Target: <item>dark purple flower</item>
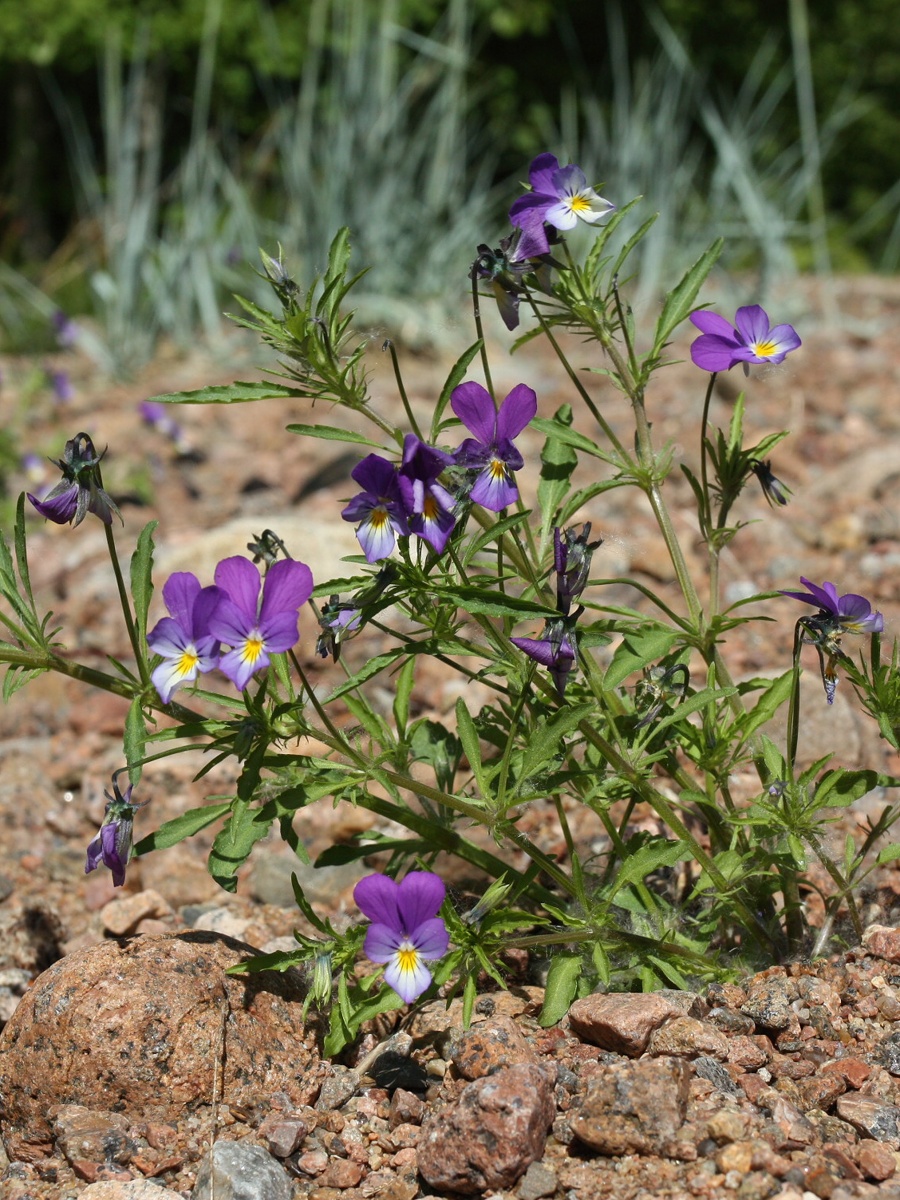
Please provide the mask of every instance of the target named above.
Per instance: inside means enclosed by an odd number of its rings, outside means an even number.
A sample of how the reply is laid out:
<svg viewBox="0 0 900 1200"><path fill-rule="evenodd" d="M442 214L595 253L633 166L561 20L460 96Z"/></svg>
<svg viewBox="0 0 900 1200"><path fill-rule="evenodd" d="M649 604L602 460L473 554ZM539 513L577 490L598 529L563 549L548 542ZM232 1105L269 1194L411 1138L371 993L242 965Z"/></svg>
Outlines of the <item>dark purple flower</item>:
<svg viewBox="0 0 900 1200"><path fill-rule="evenodd" d="M163 587L163 597L170 616L161 619L146 638L151 649L165 660L153 670L151 678L164 704L168 704L175 691L183 684L194 681L199 673L209 672L219 665L220 644L209 631L209 620L225 593L213 586L202 588L195 575L187 571L172 574Z"/></svg>
<svg viewBox="0 0 900 1200"><path fill-rule="evenodd" d="M583 609L579 609L574 618L561 617L547 619L544 630L539 639L527 638L511 638L510 641L527 655L548 669L553 679L560 699L564 696L569 676L574 668L577 656L574 634L574 621Z"/></svg>
<svg viewBox="0 0 900 1200"><path fill-rule="evenodd" d="M734 328L722 317L705 309L691 313L690 320L701 331L701 335L691 345L691 356L693 363L705 371L716 372L727 370L739 362L744 364L745 373L749 372L748 363L781 363L787 354L801 345L801 340L791 325L783 324L770 328L768 316L759 305L751 305L737 309Z"/></svg>
<svg viewBox="0 0 900 1200"><path fill-rule="evenodd" d="M572 600L577 599L583 591L588 581L593 551L602 544L602 538L589 543L591 524L586 522L582 527L581 532L576 534L574 528L569 528L562 534L558 528L554 528L554 568L557 575L557 609L565 615L569 614Z"/></svg>
<svg viewBox="0 0 900 1200"><path fill-rule="evenodd" d="M390 555L395 547L397 536L405 536L410 533L403 505L397 468L390 461L376 454L371 454L359 462L350 474L365 490L354 497L342 511L343 520L360 522L355 532L368 562L373 563Z"/></svg>
<svg viewBox="0 0 900 1200"><path fill-rule="evenodd" d="M180 426L172 416L167 405L154 401L142 401L139 405L139 413L145 422L173 443L176 449L180 454L189 455L194 453L191 445Z"/></svg>
<svg viewBox="0 0 900 1200"><path fill-rule="evenodd" d="M528 258L522 254L523 231L517 228L512 235L501 240L498 248L492 249L486 244L478 245L478 255L470 271L470 278L489 280L503 322L510 331L518 327L520 298L525 292L523 277L530 273L536 273L538 285L542 290L548 290L550 282L550 269L554 262L548 255Z"/></svg>
<svg viewBox="0 0 900 1200"><path fill-rule="evenodd" d="M63 473L63 478L42 500L28 492L28 499L42 516L59 524L71 522L77 527L89 512L93 512L107 525L111 524L113 513L120 516L118 508L103 488L99 465L103 455L97 453L88 434L80 433L65 443L64 454L62 460L53 460Z"/></svg>
<svg viewBox="0 0 900 1200"><path fill-rule="evenodd" d="M598 222L616 207L587 185L585 175L581 168L573 164L561 167L555 155L545 153L538 156L532 161L529 172L531 191L514 202L509 213L511 224L524 230L518 252L525 258L549 253L549 244L544 223L563 231L573 228L579 218L590 224Z"/></svg>
<svg viewBox="0 0 900 1200"><path fill-rule="evenodd" d="M792 490L772 473L770 460L754 460L751 464L751 469L756 476L762 488L765 498L771 507L782 507L787 506Z"/></svg>
<svg viewBox="0 0 900 1200"><path fill-rule="evenodd" d="M850 593L839 596L835 584L827 581L820 587L802 576L800 581L809 590L805 592L781 591L783 595L817 607L819 611L817 616L826 619L831 632L865 634L882 633L884 628L884 619L882 613L873 611L870 602L862 595Z"/></svg>
<svg viewBox="0 0 900 1200"><path fill-rule="evenodd" d="M449 539L456 522L453 512L454 498L437 480L441 473L454 463L454 457L423 442L414 434L407 434L404 440L402 463L399 473L399 484L402 501L408 520L408 530L425 540L438 554L442 553Z"/></svg>
<svg viewBox="0 0 900 1200"><path fill-rule="evenodd" d="M339 659L342 642L358 630L362 619L361 610L354 601L341 602L338 594L333 594L322 608L319 623L322 631L316 641L316 653L325 659L330 653L336 663Z"/></svg>
<svg viewBox="0 0 900 1200"><path fill-rule="evenodd" d="M86 857L85 873L90 873L102 863L111 870L114 886L121 887L124 883L127 864L131 856L133 835L133 816L136 809L143 806L131 804L132 785L128 785L123 796L118 786L117 777L123 771L117 771L113 776L113 796L106 792L107 799L104 820L98 832L88 845Z"/></svg>
<svg viewBox="0 0 900 1200"><path fill-rule="evenodd" d="M481 384L471 381L457 386L451 394L451 407L458 418L474 436L465 440L455 452L454 459L457 465L478 473L470 492L470 499L488 510L498 512L516 500L518 495L513 473L524 465L524 460L512 442L536 415L537 405L535 391L523 384L515 385L497 411L490 395Z"/></svg>
<svg viewBox="0 0 900 1200"><path fill-rule="evenodd" d="M371 875L361 880L354 889L354 900L361 911L371 922L364 943L364 953L373 963L386 963L385 980L398 994L405 1003L411 1003L427 989L433 977L423 962L439 959L448 951L449 938L444 921L437 914L445 897L445 887L441 879L431 871L410 872L399 884L385 875Z"/></svg>
<svg viewBox="0 0 900 1200"><path fill-rule="evenodd" d="M62 370L48 369L46 373L48 382L57 401L62 404L70 403L74 396L74 389L67 371Z"/></svg>
<svg viewBox="0 0 900 1200"><path fill-rule="evenodd" d="M312 593L313 581L309 566L293 560L279 560L267 572L260 602L260 578L258 570L248 559L236 556L220 561L215 570L215 583L226 595L220 599L209 619L208 626L210 635L233 648L219 659L219 667L242 691L254 673L268 665L272 653L288 651L298 640L298 611Z"/></svg>

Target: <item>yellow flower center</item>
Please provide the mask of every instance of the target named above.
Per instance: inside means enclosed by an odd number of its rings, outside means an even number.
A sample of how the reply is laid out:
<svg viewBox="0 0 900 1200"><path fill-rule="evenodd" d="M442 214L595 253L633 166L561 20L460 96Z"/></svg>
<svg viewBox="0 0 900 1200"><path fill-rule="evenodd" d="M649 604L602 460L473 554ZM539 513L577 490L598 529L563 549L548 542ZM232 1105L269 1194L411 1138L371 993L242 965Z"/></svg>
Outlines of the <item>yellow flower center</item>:
<svg viewBox="0 0 900 1200"><path fill-rule="evenodd" d="M761 357L773 356L777 352L776 347L774 342L769 340L757 342L750 347L756 356Z"/></svg>
<svg viewBox="0 0 900 1200"><path fill-rule="evenodd" d="M184 650L178 662L177 673L185 677L197 668L199 661L199 657L193 647L189 647Z"/></svg>
<svg viewBox="0 0 900 1200"><path fill-rule="evenodd" d="M372 509L369 518L369 523L372 528L379 531L389 524L390 518L387 509L383 504Z"/></svg>
<svg viewBox="0 0 900 1200"><path fill-rule="evenodd" d="M434 520L440 515L440 507L436 499L431 495L427 495L424 500L423 507L423 515L426 520Z"/></svg>
<svg viewBox="0 0 900 1200"><path fill-rule="evenodd" d="M241 657L247 663L254 664L259 658L263 651L264 645L263 640L258 632L255 632L246 638Z"/></svg>
<svg viewBox="0 0 900 1200"><path fill-rule="evenodd" d="M397 951L397 960L399 968L403 972L414 972L417 966L419 957L419 953L414 947L406 945L402 945Z"/></svg>
<svg viewBox="0 0 900 1200"><path fill-rule="evenodd" d="M591 211L590 199L579 193L569 197L569 207L572 212L576 214Z"/></svg>
<svg viewBox="0 0 900 1200"><path fill-rule="evenodd" d="M495 480L504 479L507 474L507 470L506 465L502 459L495 458L490 461L489 469L491 477Z"/></svg>

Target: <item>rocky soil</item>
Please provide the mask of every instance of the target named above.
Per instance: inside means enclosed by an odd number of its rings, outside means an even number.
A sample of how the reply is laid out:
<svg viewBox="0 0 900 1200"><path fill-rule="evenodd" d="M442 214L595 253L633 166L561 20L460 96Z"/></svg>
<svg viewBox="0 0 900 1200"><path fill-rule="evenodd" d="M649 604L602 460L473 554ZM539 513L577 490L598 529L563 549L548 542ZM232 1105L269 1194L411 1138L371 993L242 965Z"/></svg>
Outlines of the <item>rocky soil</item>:
<svg viewBox="0 0 900 1200"><path fill-rule="evenodd" d="M0 1044L0 1197L166 1200L168 1196L412 1200L419 1196L558 1197L900 1195L900 974L900 871L890 864L874 876L863 900L869 929L864 947L833 945L830 959L777 966L762 975L701 993L588 997L554 1030L539 1029L540 983L524 960L515 964L510 992L481 995L472 1029L463 1032L458 1006L434 1002L376 1028L339 1064L320 1061L314 1024L302 1028L303 980L290 974L245 985L222 972L250 947L279 949L302 922L291 900L290 874L297 870L314 905L337 921L353 918L352 887L364 867L304 868L274 840L257 846L233 897L222 892L202 867L212 834L131 863L125 888L116 892L107 874L84 875L84 848L100 822L111 773L120 765L124 703L58 677L36 679L0 711L0 1019L10 1022ZM337 444L304 441L283 431L288 422L345 418L299 404L181 409L181 445L142 422L137 403L154 393L250 376L253 359L243 342L230 342L218 357L161 358L132 382L110 383L72 352L39 363L69 370L76 392L65 406L36 386L33 361L2 362L4 409L20 450L58 456L66 438L83 429L108 450L104 476L126 519L116 538L125 559L143 523L157 518L157 584L173 570L192 569L207 583L218 558L238 553L265 527L274 529L320 580L344 573L339 556L356 551L352 529L338 518L352 463ZM738 515L750 522L725 560L723 586L730 600L758 589L795 587L800 574L868 595L885 613L890 637L900 608L900 411L894 402L900 366L896 337L900 284L858 279L838 286L841 329L802 313L789 313L805 343L784 365L746 380L750 438L788 426L794 435L774 453L775 472L795 490L789 509L771 514L759 492L747 490ZM75 659L103 669L107 656L128 657L98 521L62 529L33 520L28 537L37 602L54 610ZM594 560L598 576L630 576L674 596L664 555L640 500L622 489L600 496L583 514L607 540ZM834 751L839 764L897 771L899 766L845 686L827 708L811 651L804 685L803 758ZM204 759L198 750L146 768L137 836L209 796L230 795L235 775L227 764L194 781ZM648 398L656 437L694 464L702 385L688 362L666 370ZM729 640L725 654L738 676L781 672L789 660L796 604L772 600L761 623ZM536 388L542 416L571 399L560 370L536 348L494 366L501 391L524 379ZM296 827L312 857L374 823L366 812L322 805L299 813ZM667 490L690 560L700 573L703 561L686 484L673 474ZM411 358L403 365L414 406L426 415L443 378L440 364ZM460 681L438 674L418 681L415 714L452 712ZM832 831L835 849L892 798L886 792L862 798ZM589 377L605 415L627 437L628 413L600 376ZM327 688L333 666L313 656L314 623L303 614L300 647L305 664ZM388 361L372 349L373 389L392 413L398 405ZM714 398L712 421L727 423L741 378L733 371ZM535 810L533 834L554 854L563 848L547 816ZM447 863L447 880L462 905L479 884ZM606 602L641 606L635 590L615 583ZM25 470L11 473L9 491L40 486ZM351 662L373 652L361 639L346 648ZM575 830L587 846L598 832L586 819ZM811 891L807 916L813 927L822 914ZM522 442L527 461L540 450L537 436ZM735 795L753 791L750 777L735 780ZM575 362L588 363L591 348L575 348Z"/></svg>

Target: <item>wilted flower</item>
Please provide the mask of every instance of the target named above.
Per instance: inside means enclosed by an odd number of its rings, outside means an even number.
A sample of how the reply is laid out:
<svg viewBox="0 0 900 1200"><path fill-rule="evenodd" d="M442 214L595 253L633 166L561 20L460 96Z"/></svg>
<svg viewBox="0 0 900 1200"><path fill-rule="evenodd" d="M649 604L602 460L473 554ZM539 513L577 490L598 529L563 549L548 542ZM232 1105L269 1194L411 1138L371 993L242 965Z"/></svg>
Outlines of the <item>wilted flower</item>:
<svg viewBox="0 0 900 1200"><path fill-rule="evenodd" d="M513 473L524 465L524 460L512 442L535 416L537 409L536 393L524 384L515 385L497 411L490 395L481 384L471 381L457 386L451 394L451 407L462 423L475 436L465 440L455 452L454 459L458 466L479 472L469 493L472 501L491 511L497 512L514 502L518 496Z"/></svg>
<svg viewBox="0 0 900 1200"><path fill-rule="evenodd" d="M745 373L749 373L749 363L781 363L787 354L801 345L801 340L791 325L785 323L770 328L768 315L758 304L739 308L736 314L734 328L718 314L702 309L691 314L690 320L702 333L691 345L691 356L693 363L705 371L716 372L727 370L739 362L744 364Z"/></svg>
<svg viewBox="0 0 900 1200"><path fill-rule="evenodd" d="M554 567L557 577L557 609L565 615L569 614L572 600L577 599L583 591L588 581L593 551L602 544L602 538L589 542L591 523L585 523L577 535L573 527L561 532L559 528L554 528Z"/></svg>
<svg viewBox="0 0 900 1200"><path fill-rule="evenodd" d="M209 630L209 620L224 593L217 586L202 588L196 577L187 571L172 574L163 587L163 598L171 616L160 619L146 638L151 649L165 660L153 670L151 677L163 703L167 704L178 687L195 680L198 674L209 672L218 666L220 649L219 643Z"/></svg>
<svg viewBox="0 0 900 1200"><path fill-rule="evenodd" d="M65 443L64 454L62 460L53 460L63 472L63 478L42 500L27 492L28 499L42 516L61 525L71 521L75 527L82 522L88 512L93 512L107 525L111 524L113 512L121 518L118 508L103 488L99 465L103 455L97 454L91 439L86 433L80 433Z"/></svg>
<svg viewBox="0 0 900 1200"><path fill-rule="evenodd" d="M478 245L478 255L469 273L472 279L483 279L490 282L502 320L509 330L514 330L519 324L519 302L525 288L522 282L524 275L537 272L539 286L549 288L550 268L554 261L546 255L528 257L522 253L523 230L517 228L512 235L501 240L498 248L492 249L486 244Z"/></svg>
<svg viewBox="0 0 900 1200"><path fill-rule="evenodd" d="M509 640L527 655L548 669L554 681L558 696L563 700L569 677L576 663L577 653L574 637L574 622L584 609L580 609L571 617L548 618L540 639L514 637Z"/></svg>
<svg viewBox="0 0 900 1200"><path fill-rule="evenodd" d="M403 456L399 474L399 484L402 501L407 516L409 531L424 539L438 554L443 553L456 522L453 512L454 498L437 480L440 474L455 462L452 455L424 443L415 434L407 434L404 440Z"/></svg>
<svg viewBox="0 0 900 1200"><path fill-rule="evenodd" d="M233 648L221 657L218 665L239 690L243 690L254 673L268 665L271 654L288 650L296 643L298 636L298 611L312 593L313 581L309 566L293 560L279 560L267 571L260 601L260 574L250 561L238 555L221 561L215 569L215 583L224 593L209 618L209 632L213 637Z"/></svg>
<svg viewBox="0 0 900 1200"><path fill-rule="evenodd" d="M343 520L360 522L355 532L368 562L372 563L390 555L395 547L397 536L410 534L407 519L403 506L397 469L390 461L376 454L368 454L351 472L351 477L365 489L354 497L342 511Z"/></svg>
<svg viewBox="0 0 900 1200"><path fill-rule="evenodd" d="M787 506L792 490L772 473L770 460L754 460L751 464L751 469L759 481L767 502L773 507L782 507Z"/></svg>
<svg viewBox="0 0 900 1200"><path fill-rule="evenodd" d="M330 653L336 663L339 659L341 644L350 635L358 630L362 617L360 609L353 601L341 602L338 594L333 594L322 608L319 623L322 631L316 641L316 653L325 659Z"/></svg>
<svg viewBox="0 0 900 1200"><path fill-rule="evenodd" d="M823 627L832 632L863 634L882 633L885 626L882 613L873 611L870 602L862 595L850 593L839 596L835 584L827 581L820 587L801 576L801 583L807 588L808 592L797 592L782 590L781 594L818 607L817 619L822 619Z"/></svg>
<svg viewBox="0 0 900 1200"><path fill-rule="evenodd" d="M86 857L85 873L90 873L102 863L111 870L114 886L120 887L124 884L126 868L132 852L133 830L133 814L141 805L131 804L132 784L128 785L123 796L116 781L121 770L114 773L112 780L114 794L104 793L107 798L104 820L98 832L88 845Z"/></svg>
<svg viewBox="0 0 900 1200"><path fill-rule="evenodd" d="M594 225L616 207L586 184L586 178L581 168L573 164L561 167L555 155L544 153L533 159L529 171L529 179L532 190L514 202L509 213L511 223L524 231L518 251L524 258L549 253L549 245L544 223L562 231L573 229L578 219Z"/></svg>
<svg viewBox="0 0 900 1200"><path fill-rule="evenodd" d="M399 884L385 875L371 875L361 880L354 889L354 900L361 911L371 922L364 943L364 953L373 963L386 963L385 980L398 994L405 1003L411 1003L428 988L432 977L424 962L440 959L448 949L449 937L443 920L437 914L445 897L445 887L442 880L431 871L410 872Z"/></svg>

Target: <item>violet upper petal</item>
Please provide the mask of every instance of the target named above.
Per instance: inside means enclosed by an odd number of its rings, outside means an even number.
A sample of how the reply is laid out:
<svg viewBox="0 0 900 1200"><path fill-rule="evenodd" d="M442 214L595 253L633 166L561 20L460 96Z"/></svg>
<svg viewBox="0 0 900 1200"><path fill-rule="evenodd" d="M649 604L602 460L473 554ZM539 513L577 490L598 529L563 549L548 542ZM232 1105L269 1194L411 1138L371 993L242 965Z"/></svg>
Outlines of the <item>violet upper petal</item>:
<svg viewBox="0 0 900 1200"><path fill-rule="evenodd" d="M749 344L768 339L770 329L768 315L760 305L751 305L739 308L736 313L735 320L735 327L742 338Z"/></svg>
<svg viewBox="0 0 900 1200"><path fill-rule="evenodd" d="M511 390L502 403L496 417L496 437L498 441L505 439L512 440L522 432L537 413L537 400L535 391L524 384L518 384Z"/></svg>
<svg viewBox="0 0 900 1200"><path fill-rule="evenodd" d="M690 350L692 362L704 371L717 372L728 370L737 361L736 357L737 343L722 336L713 334L703 334L692 343Z"/></svg>
<svg viewBox="0 0 900 1200"><path fill-rule="evenodd" d="M490 445L493 441L496 427L497 415L493 400L485 388L477 382L469 381L457 386L451 394L451 408L466 428L484 445Z"/></svg>
<svg viewBox="0 0 900 1200"><path fill-rule="evenodd" d="M378 497L395 498L397 493L397 471L393 463L379 455L372 453L361 460L351 472L351 477L364 488Z"/></svg>
<svg viewBox="0 0 900 1200"><path fill-rule="evenodd" d="M402 926L398 906L398 886L395 881L384 875L374 874L361 879L355 886L353 896L358 908L370 920L400 931Z"/></svg>
<svg viewBox="0 0 900 1200"><path fill-rule="evenodd" d="M445 886L441 878L433 872L416 871L408 873L399 885L397 893L397 907L403 930L409 935L422 923L435 917L443 902L446 892Z"/></svg>
<svg viewBox="0 0 900 1200"><path fill-rule="evenodd" d="M214 637L230 646L241 644L255 625L255 617L251 618L246 612L237 606L229 596L225 596L219 600L210 618L209 631Z"/></svg>
<svg viewBox="0 0 900 1200"><path fill-rule="evenodd" d="M690 322L703 333L716 335L733 341L735 337L735 330L723 316L709 310L697 310L690 315Z"/></svg>
<svg viewBox="0 0 900 1200"><path fill-rule="evenodd" d="M260 586L260 575L255 565L247 559L240 556L233 556L220 561L214 571L215 583L226 592L234 604L244 612L254 623L257 615L257 604Z"/></svg>
<svg viewBox="0 0 900 1200"><path fill-rule="evenodd" d="M191 572L176 572L169 577L162 589L163 599L170 614L187 631L192 630L192 614L195 601L201 589L198 578Z"/></svg>
<svg viewBox="0 0 900 1200"><path fill-rule="evenodd" d="M293 560L282 559L273 564L267 572L263 587L263 597L260 612L260 622L266 624L269 618L280 612L290 612L296 617L299 608L307 602L313 590L313 580L311 570L306 564Z"/></svg>
<svg viewBox="0 0 900 1200"><path fill-rule="evenodd" d="M530 164L529 173L529 180L534 192L555 195L555 180L560 168L557 157L551 153L545 152L535 157Z"/></svg>

